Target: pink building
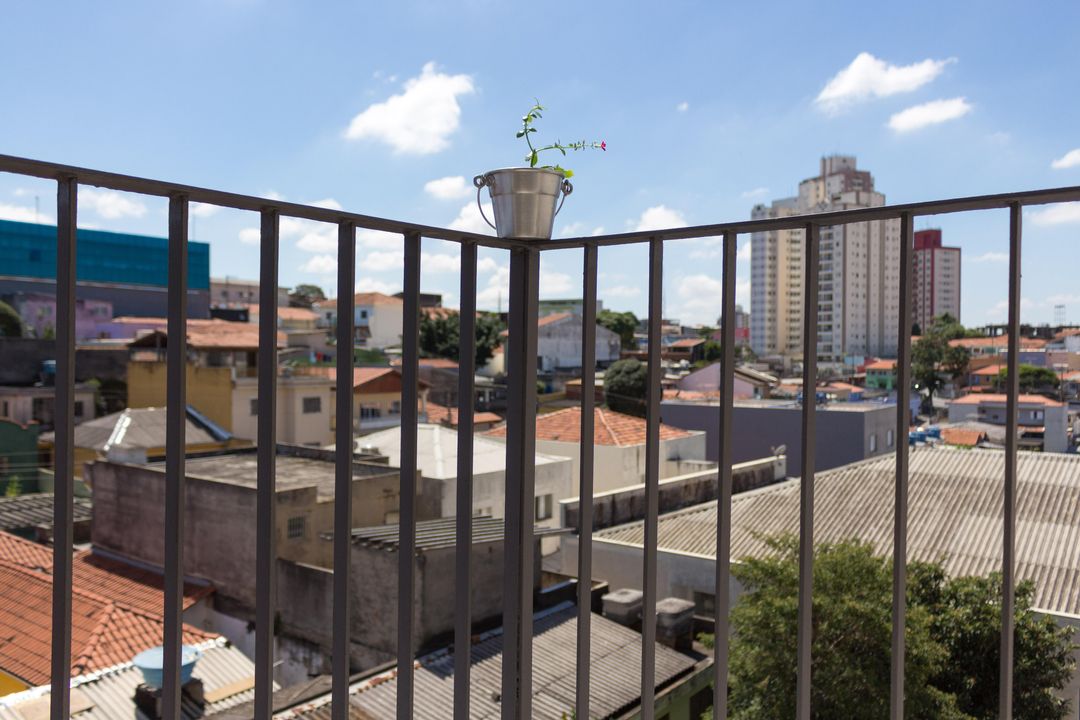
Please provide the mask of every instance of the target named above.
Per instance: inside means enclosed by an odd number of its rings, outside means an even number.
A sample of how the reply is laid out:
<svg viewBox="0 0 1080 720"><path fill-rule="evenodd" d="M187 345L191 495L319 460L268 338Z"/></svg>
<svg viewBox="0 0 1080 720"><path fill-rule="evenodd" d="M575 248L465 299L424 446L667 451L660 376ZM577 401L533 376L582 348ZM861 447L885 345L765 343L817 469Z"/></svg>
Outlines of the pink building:
<svg viewBox="0 0 1080 720"><path fill-rule="evenodd" d="M52 295L33 293L18 293L7 300L19 314L26 328L27 335L38 338L52 337L55 332L56 322L56 298ZM98 338L100 334L99 326L112 318L113 306L111 302L91 299L77 299L75 311L75 332L77 341Z"/></svg>

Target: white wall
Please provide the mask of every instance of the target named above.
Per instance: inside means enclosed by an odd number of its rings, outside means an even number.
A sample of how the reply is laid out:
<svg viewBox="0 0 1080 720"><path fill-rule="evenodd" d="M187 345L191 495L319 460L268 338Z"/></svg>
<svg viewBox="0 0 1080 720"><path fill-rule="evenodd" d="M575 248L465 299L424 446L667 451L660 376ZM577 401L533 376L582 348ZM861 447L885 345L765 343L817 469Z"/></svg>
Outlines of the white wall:
<svg viewBox="0 0 1080 720"><path fill-rule="evenodd" d="M367 347L378 349L400 345L403 332L403 303L387 303L375 305L356 305L355 310L355 324L359 326L367 326L370 330L371 336L367 341ZM367 314L365 318L361 317L362 312Z"/></svg>
<svg viewBox="0 0 1080 720"><path fill-rule="evenodd" d="M566 319L538 328L537 353L541 363L540 370L547 371L557 368L581 368L583 322L579 315L572 315ZM596 327L595 346L596 359L598 363L607 363L618 359L620 351L620 340L617 334L599 325Z"/></svg>

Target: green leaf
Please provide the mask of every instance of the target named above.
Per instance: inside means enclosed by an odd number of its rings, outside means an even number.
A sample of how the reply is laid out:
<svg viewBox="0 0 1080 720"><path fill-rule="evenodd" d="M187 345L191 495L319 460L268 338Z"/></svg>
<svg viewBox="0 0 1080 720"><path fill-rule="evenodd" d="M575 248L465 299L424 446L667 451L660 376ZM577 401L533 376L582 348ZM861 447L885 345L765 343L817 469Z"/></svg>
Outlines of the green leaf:
<svg viewBox="0 0 1080 720"><path fill-rule="evenodd" d="M525 132L523 129L522 131L518 131L516 134L516 138L520 138L524 137L525 133Z"/></svg>
<svg viewBox="0 0 1080 720"><path fill-rule="evenodd" d="M535 167L538 161L538 155L536 151L533 151L530 155L530 167Z"/></svg>

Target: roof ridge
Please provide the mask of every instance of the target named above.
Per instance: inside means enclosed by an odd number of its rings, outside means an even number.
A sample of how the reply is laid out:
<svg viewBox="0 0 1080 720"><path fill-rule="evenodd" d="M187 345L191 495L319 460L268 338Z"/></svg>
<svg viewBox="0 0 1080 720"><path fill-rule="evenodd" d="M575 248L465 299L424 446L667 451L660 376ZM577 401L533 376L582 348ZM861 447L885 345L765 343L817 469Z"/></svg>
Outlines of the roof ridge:
<svg viewBox="0 0 1080 720"><path fill-rule="evenodd" d="M616 412L604 407L595 407L595 414L598 414L600 419L601 423L617 446L621 446L622 444L619 439L619 438L605 416L605 412ZM595 436L593 439L595 445Z"/></svg>

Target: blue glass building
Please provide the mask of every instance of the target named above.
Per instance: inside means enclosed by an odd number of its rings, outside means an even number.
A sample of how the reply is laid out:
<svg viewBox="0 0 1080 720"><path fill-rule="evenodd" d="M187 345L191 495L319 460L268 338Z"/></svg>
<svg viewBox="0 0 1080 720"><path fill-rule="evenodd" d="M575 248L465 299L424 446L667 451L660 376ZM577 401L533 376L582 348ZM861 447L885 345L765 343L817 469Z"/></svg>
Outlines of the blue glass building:
<svg viewBox="0 0 1080 720"><path fill-rule="evenodd" d="M77 230L76 268L78 298L112 301L115 315L165 316L167 310L168 242L166 238L84 229ZM51 225L0 220L0 295L11 293L38 293L55 294L57 228ZM196 318L209 316L209 291L210 287L209 244L200 242L188 242L189 315Z"/></svg>

